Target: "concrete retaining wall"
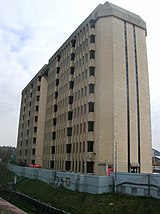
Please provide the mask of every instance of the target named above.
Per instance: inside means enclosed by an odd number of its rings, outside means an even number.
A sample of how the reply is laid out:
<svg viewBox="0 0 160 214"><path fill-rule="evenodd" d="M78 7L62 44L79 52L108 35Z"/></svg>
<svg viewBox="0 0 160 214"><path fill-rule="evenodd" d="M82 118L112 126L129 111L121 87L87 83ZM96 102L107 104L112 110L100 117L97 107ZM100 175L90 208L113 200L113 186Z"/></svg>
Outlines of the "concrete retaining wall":
<svg viewBox="0 0 160 214"><path fill-rule="evenodd" d="M89 174L82 174L78 173L57 171L49 169L41 169L26 167L22 167L14 165L9 164L8 167L11 171L15 172L16 175L20 176L24 176L30 179L37 179L49 184L59 186L61 185L68 189L75 191L77 190L81 192L85 192L95 194L99 194L116 191L121 193L133 195L138 196L151 196L156 198L160 198L160 174L147 174L121 173L119 172L115 174L113 173L109 176L97 176ZM115 189L114 183L117 185Z"/></svg>

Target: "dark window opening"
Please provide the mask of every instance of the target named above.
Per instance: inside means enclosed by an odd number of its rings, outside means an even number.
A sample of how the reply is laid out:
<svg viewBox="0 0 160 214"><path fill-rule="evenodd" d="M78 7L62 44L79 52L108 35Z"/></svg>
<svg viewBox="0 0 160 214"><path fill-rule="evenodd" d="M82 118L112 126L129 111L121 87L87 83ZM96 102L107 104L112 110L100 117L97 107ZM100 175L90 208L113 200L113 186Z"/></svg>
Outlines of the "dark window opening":
<svg viewBox="0 0 160 214"><path fill-rule="evenodd" d="M70 74L73 75L75 70L75 67L70 67Z"/></svg>
<svg viewBox="0 0 160 214"><path fill-rule="evenodd" d="M89 102L88 105L88 112L94 112L94 102Z"/></svg>
<svg viewBox="0 0 160 214"><path fill-rule="evenodd" d="M88 141L87 144L87 151L89 152L93 152L93 149L94 141Z"/></svg>
<svg viewBox="0 0 160 214"><path fill-rule="evenodd" d="M55 94L55 99L59 98L58 97L58 91L56 91Z"/></svg>
<svg viewBox="0 0 160 214"><path fill-rule="evenodd" d="M55 140L56 138L56 132L52 132L52 140Z"/></svg>
<svg viewBox="0 0 160 214"><path fill-rule="evenodd" d="M89 76L95 76L95 67L91 66L90 68L89 66Z"/></svg>
<svg viewBox="0 0 160 214"><path fill-rule="evenodd" d="M90 22L90 28L95 28L95 22L96 21L92 20Z"/></svg>
<svg viewBox="0 0 160 214"><path fill-rule="evenodd" d="M95 35L91 34L93 35L90 35L90 44L93 43L95 43Z"/></svg>
<svg viewBox="0 0 160 214"><path fill-rule="evenodd" d="M89 94L94 93L94 87L95 85L91 83L90 85L89 83Z"/></svg>
<svg viewBox="0 0 160 214"><path fill-rule="evenodd" d="M51 154L55 154L55 146L51 146Z"/></svg>
<svg viewBox="0 0 160 214"><path fill-rule="evenodd" d="M69 104L72 104L73 102L73 96L69 96L68 98L69 100Z"/></svg>
<svg viewBox="0 0 160 214"><path fill-rule="evenodd" d="M95 59L95 50L90 50L90 59Z"/></svg>
<svg viewBox="0 0 160 214"><path fill-rule="evenodd" d="M72 110L71 112L70 110L68 113L68 120L72 120L73 114Z"/></svg>
<svg viewBox="0 0 160 214"><path fill-rule="evenodd" d="M34 155L36 150L37 149L32 149L32 154Z"/></svg>
<svg viewBox="0 0 160 214"><path fill-rule="evenodd" d="M35 145L36 141L36 138L33 138L33 142Z"/></svg>
<svg viewBox="0 0 160 214"><path fill-rule="evenodd" d="M71 161L66 161L65 166L65 170L70 170L71 168Z"/></svg>
<svg viewBox="0 0 160 214"><path fill-rule="evenodd" d="M72 144L66 144L66 153L71 153Z"/></svg>
<svg viewBox="0 0 160 214"><path fill-rule="evenodd" d="M56 86L60 85L59 84L59 79L56 79L55 82L56 82Z"/></svg>
<svg viewBox="0 0 160 214"><path fill-rule="evenodd" d="M38 132L37 131L37 127L34 127L34 133Z"/></svg>
<svg viewBox="0 0 160 214"><path fill-rule="evenodd" d="M57 75L60 71L60 67L57 67Z"/></svg>
<svg viewBox="0 0 160 214"><path fill-rule="evenodd" d="M68 127L67 130L67 136L72 136L72 127Z"/></svg>
<svg viewBox="0 0 160 214"><path fill-rule="evenodd" d="M57 112L57 105L55 103L54 108L54 112Z"/></svg>
<svg viewBox="0 0 160 214"><path fill-rule="evenodd" d="M40 110L39 109L39 106L36 106L36 111Z"/></svg>
<svg viewBox="0 0 160 214"><path fill-rule="evenodd" d="M73 39L71 42L71 46L74 47L75 47L76 42L77 41Z"/></svg>
<svg viewBox="0 0 160 214"><path fill-rule="evenodd" d="M94 121L88 121L88 132L94 132Z"/></svg>
<svg viewBox="0 0 160 214"><path fill-rule="evenodd" d="M73 60L74 62L75 58L75 53L71 53L71 60Z"/></svg>
<svg viewBox="0 0 160 214"><path fill-rule="evenodd" d="M38 116L35 116L35 122L38 122Z"/></svg>
<svg viewBox="0 0 160 214"><path fill-rule="evenodd" d="M53 170L54 166L54 161L52 159L50 162L50 168L52 168Z"/></svg>
<svg viewBox="0 0 160 214"><path fill-rule="evenodd" d="M38 76L38 81L41 81L41 76Z"/></svg>
<svg viewBox="0 0 160 214"><path fill-rule="evenodd" d="M73 89L74 85L74 81L70 81L69 84L69 89Z"/></svg>
<svg viewBox="0 0 160 214"><path fill-rule="evenodd" d="M57 55L57 61L60 62L61 56L62 55Z"/></svg>
<svg viewBox="0 0 160 214"><path fill-rule="evenodd" d="M31 160L31 164L35 165L33 164L35 164L35 160Z"/></svg>
<svg viewBox="0 0 160 214"><path fill-rule="evenodd" d="M57 122L57 118L53 118L53 126L56 126Z"/></svg>
<svg viewBox="0 0 160 214"><path fill-rule="evenodd" d="M94 166L94 162L87 162L87 173L93 173Z"/></svg>
<svg viewBox="0 0 160 214"><path fill-rule="evenodd" d="M27 156L27 150L26 148L25 153Z"/></svg>
<svg viewBox="0 0 160 214"><path fill-rule="evenodd" d="M36 96L36 101L39 101L40 97L41 96Z"/></svg>
<svg viewBox="0 0 160 214"><path fill-rule="evenodd" d="M40 91L40 86L37 86L37 91Z"/></svg>

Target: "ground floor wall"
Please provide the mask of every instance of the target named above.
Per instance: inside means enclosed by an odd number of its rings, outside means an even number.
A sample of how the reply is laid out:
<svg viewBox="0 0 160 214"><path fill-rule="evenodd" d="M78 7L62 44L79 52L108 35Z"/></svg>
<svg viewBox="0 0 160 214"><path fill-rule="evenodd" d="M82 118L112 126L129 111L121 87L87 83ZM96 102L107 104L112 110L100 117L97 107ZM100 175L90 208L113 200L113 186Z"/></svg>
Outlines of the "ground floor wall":
<svg viewBox="0 0 160 214"><path fill-rule="evenodd" d="M26 177L30 179L37 179L54 186L59 186L61 185L70 190L75 191L85 192L95 194L99 194L116 191L117 192L138 196L151 196L156 198L160 198L160 174L150 174L140 173L142 174L134 173L127 173L119 172L115 174L113 173L109 176L97 176L90 174L84 174L61 171L57 171L49 169L40 169L36 168L24 167L8 164L8 169L14 172L18 176L22 176Z"/></svg>

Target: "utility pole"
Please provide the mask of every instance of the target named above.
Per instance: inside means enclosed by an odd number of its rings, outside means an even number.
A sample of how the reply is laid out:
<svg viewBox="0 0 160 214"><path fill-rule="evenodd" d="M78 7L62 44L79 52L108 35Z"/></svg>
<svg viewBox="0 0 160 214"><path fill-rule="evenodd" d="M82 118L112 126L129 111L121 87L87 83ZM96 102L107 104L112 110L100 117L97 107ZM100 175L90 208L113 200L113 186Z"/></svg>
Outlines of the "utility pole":
<svg viewBox="0 0 160 214"><path fill-rule="evenodd" d="M117 142L114 142L114 191L116 194L117 188L116 190L117 180Z"/></svg>

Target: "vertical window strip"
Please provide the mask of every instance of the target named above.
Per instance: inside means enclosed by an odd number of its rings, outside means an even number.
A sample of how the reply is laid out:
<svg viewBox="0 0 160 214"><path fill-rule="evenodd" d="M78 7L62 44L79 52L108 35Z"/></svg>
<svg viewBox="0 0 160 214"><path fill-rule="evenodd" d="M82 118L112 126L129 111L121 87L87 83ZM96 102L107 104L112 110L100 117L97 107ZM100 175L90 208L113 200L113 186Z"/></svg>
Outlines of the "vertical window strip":
<svg viewBox="0 0 160 214"><path fill-rule="evenodd" d="M126 69L126 82L127 98L127 126L128 140L127 138L128 144L128 172L130 172L130 114L129 107L130 109L129 96L129 74L128 59L128 54L127 39L127 31L126 22L124 22L124 26L125 40L125 53Z"/></svg>
<svg viewBox="0 0 160 214"><path fill-rule="evenodd" d="M140 160L141 159L140 154L140 115L139 100L139 89L138 74L138 67L137 56L137 52L136 37L136 33L135 26L133 26L134 41L134 45L135 61L135 65L136 81L136 85L137 101L137 118L138 134L138 161L140 167ZM140 168L139 166L139 171L140 173Z"/></svg>

